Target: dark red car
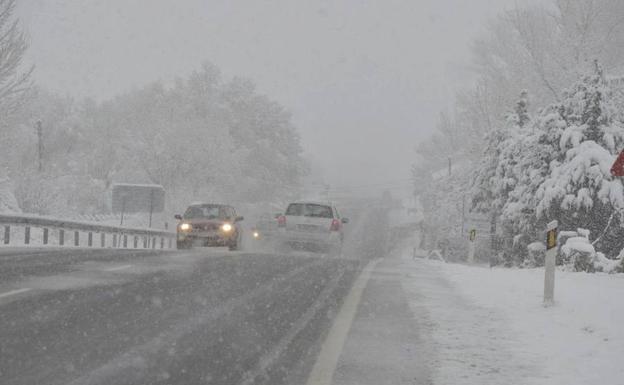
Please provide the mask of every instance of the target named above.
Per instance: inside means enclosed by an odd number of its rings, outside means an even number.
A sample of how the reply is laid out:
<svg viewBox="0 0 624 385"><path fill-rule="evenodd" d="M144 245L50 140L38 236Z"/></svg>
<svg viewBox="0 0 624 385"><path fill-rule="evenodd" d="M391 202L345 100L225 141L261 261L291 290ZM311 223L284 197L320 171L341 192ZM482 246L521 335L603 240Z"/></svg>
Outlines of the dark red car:
<svg viewBox="0 0 624 385"><path fill-rule="evenodd" d="M226 246L231 250L235 250L239 249L242 238L242 228L239 223L244 219L238 215L232 206L218 204L204 203L190 205L183 215L174 215L180 221L177 226L177 249L187 249L198 244L204 246Z"/></svg>

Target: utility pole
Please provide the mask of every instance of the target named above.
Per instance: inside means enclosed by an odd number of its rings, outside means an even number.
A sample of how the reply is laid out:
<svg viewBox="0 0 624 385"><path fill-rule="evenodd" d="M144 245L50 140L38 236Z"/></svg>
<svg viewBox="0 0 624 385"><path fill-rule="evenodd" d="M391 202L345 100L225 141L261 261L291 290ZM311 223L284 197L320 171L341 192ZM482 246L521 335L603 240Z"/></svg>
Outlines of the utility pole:
<svg viewBox="0 0 624 385"><path fill-rule="evenodd" d="M462 206L461 225L461 235L463 238L464 234L465 218L465 194L462 194Z"/></svg>
<svg viewBox="0 0 624 385"><path fill-rule="evenodd" d="M151 228L152 224L153 207L154 203L154 191L152 190L150 190L150 202L149 221L149 228Z"/></svg>
<svg viewBox="0 0 624 385"><path fill-rule="evenodd" d="M43 156L43 136L42 123L40 119L36 123L36 129L38 137L38 171L41 173L43 170L42 158Z"/></svg>

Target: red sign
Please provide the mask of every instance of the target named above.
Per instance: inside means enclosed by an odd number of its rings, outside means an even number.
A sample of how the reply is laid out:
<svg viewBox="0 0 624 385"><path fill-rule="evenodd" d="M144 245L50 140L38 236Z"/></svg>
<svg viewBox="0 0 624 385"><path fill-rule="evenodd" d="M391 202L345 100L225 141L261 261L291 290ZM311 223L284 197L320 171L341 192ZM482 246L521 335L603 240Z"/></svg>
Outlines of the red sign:
<svg viewBox="0 0 624 385"><path fill-rule="evenodd" d="M611 170L610 170L612 175L620 177L624 176L624 149L619 155L616 160L612 166Z"/></svg>

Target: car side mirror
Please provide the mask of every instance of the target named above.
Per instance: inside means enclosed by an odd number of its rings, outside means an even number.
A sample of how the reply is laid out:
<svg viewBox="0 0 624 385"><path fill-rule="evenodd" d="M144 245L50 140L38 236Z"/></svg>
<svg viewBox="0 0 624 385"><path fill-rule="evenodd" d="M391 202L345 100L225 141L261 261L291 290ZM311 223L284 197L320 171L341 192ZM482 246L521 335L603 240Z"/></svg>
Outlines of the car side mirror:
<svg viewBox="0 0 624 385"><path fill-rule="evenodd" d="M342 218L341 221L343 224L347 224L349 223L349 219L347 218Z"/></svg>
<svg viewBox="0 0 624 385"><path fill-rule="evenodd" d="M183 219L181 215L180 214L176 214L175 213L174 218L178 220L182 220Z"/></svg>
<svg viewBox="0 0 624 385"><path fill-rule="evenodd" d="M239 222L244 220L244 217L243 216L239 216L235 218L235 222Z"/></svg>

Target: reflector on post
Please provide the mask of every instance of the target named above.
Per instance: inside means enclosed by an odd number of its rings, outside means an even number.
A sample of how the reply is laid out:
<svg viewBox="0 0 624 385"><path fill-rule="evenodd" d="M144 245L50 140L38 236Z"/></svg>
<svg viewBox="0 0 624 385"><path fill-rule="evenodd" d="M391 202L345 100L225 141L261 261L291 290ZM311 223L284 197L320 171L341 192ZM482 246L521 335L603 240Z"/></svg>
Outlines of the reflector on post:
<svg viewBox="0 0 624 385"><path fill-rule="evenodd" d="M556 221L551 221L547 226L546 236L546 240L547 250L549 250L556 247L557 245L557 232L558 222Z"/></svg>

